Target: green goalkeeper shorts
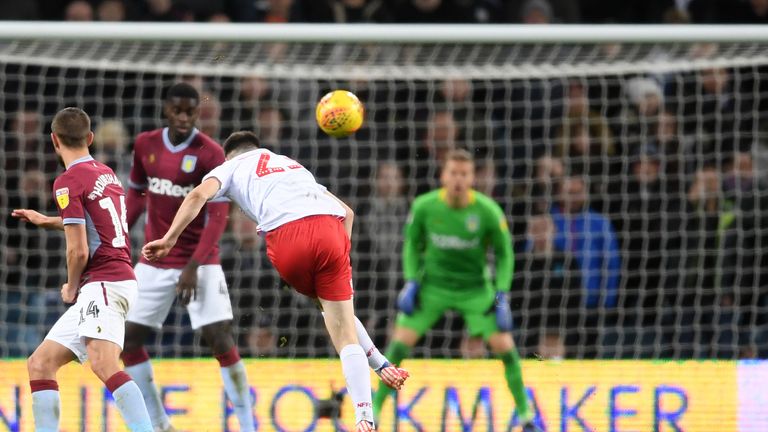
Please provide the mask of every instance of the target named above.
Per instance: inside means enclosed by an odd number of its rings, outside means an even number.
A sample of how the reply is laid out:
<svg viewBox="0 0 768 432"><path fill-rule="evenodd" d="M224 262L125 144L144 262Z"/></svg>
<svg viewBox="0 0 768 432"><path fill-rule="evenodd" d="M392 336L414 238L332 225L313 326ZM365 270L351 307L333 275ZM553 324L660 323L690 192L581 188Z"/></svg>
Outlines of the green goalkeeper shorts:
<svg viewBox="0 0 768 432"><path fill-rule="evenodd" d="M485 341L493 334L499 332L496 321L495 312L493 308L495 293L490 287L486 289L457 292L424 284L420 289L417 307L412 315L407 315L401 312L397 316L397 325L415 331L420 337L435 325L438 320L449 310L456 311L464 320L470 336L475 337L482 336Z"/></svg>

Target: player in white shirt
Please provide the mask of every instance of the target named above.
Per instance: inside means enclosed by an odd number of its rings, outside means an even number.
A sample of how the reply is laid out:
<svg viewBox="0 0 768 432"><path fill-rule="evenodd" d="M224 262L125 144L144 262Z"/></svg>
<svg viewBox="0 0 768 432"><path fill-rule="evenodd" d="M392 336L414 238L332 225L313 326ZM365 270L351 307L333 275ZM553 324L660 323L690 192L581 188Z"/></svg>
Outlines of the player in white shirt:
<svg viewBox="0 0 768 432"><path fill-rule="evenodd" d="M184 228L196 217L207 201L225 196L236 202L247 215L259 224L258 229L266 238L268 257L280 274L296 291L317 300L322 310L328 331L341 359L348 391L354 405L358 432L375 431L371 400L371 388L366 363L378 373L384 383L396 389L400 388L408 376L407 372L390 364L376 348L362 325L354 315L352 279L349 252L354 213L349 207L319 184L308 170L292 159L260 148L257 136L249 131L235 132L224 143L227 161L207 174L201 184L188 194L164 237L146 244L142 250L144 257L151 261L162 258L170 252Z"/></svg>

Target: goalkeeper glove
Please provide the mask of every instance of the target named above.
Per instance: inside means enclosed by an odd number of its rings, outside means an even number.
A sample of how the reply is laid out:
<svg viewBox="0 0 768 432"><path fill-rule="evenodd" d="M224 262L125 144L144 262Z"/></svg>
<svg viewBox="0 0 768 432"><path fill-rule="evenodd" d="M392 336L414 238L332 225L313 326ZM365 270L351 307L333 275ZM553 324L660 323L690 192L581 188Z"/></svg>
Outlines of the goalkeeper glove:
<svg viewBox="0 0 768 432"><path fill-rule="evenodd" d="M513 319L508 292L496 292L495 305L496 321L499 331L504 332L510 332L513 328Z"/></svg>
<svg viewBox="0 0 768 432"><path fill-rule="evenodd" d="M419 284L415 281L407 281L398 296L397 303L398 309L407 315L412 315L416 308L418 299Z"/></svg>

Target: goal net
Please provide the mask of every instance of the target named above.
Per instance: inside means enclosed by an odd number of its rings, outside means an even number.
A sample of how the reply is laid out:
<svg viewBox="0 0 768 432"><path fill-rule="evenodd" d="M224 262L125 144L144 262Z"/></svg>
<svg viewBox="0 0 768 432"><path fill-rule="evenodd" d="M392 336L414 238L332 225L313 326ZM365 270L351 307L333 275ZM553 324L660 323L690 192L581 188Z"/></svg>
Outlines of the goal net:
<svg viewBox="0 0 768 432"><path fill-rule="evenodd" d="M5 217L0 231L0 356L22 356L31 352L63 309L57 289L65 279L63 237L12 220L9 209L24 207L55 211L50 189L58 166L47 135L52 114L66 106L80 106L92 116L96 138L92 152L125 179L130 169L132 140L140 132L164 126L161 100L165 88L179 80L191 82L203 95L199 129L220 141L235 130L255 129L266 147L300 160L329 189L352 204L357 213L353 245L357 313L382 348L396 316L395 300L402 283L401 264L402 228L415 195L439 187L439 161L450 148L467 148L477 160L476 189L495 198L506 212L513 238L517 261L512 296L516 340L524 356L565 356L569 358L729 358L768 356L768 327L765 254L767 202L765 114L768 109L768 31L754 28L586 28L448 27L319 27L84 25L53 24L42 29L22 25L0 28L0 143L0 211ZM265 257L263 240L242 213L234 209L220 248L236 318L237 338L245 356L322 357L334 355L320 318L310 301L285 288ZM337 140L320 134L314 122L314 104L326 91L339 88L353 90L366 106L366 126L352 138ZM460 317L450 311L419 344L416 357L482 357L488 353L466 334ZM181 306L176 305L149 346L154 355L169 357L207 355ZM143 244L142 229L133 228L133 249Z"/></svg>

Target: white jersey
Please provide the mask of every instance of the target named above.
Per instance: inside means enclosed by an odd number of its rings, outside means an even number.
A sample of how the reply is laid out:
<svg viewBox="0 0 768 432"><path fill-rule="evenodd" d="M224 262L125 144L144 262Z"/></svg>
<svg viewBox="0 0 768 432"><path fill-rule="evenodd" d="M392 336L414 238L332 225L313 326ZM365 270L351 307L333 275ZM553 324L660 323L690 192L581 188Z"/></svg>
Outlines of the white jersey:
<svg viewBox="0 0 768 432"><path fill-rule="evenodd" d="M206 175L203 180L210 178L217 178L222 186L213 199L225 196L237 203L247 215L258 223L258 230L264 232L273 230L289 222L313 215L331 215L344 218L346 213L341 204L328 194L325 187L317 183L313 175L299 163L285 156L277 154L265 149L257 149L242 154L225 162Z"/></svg>

